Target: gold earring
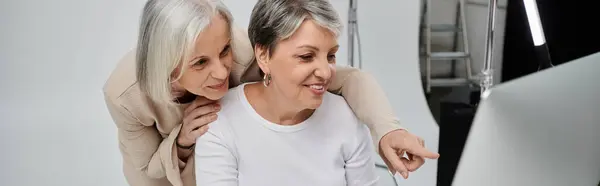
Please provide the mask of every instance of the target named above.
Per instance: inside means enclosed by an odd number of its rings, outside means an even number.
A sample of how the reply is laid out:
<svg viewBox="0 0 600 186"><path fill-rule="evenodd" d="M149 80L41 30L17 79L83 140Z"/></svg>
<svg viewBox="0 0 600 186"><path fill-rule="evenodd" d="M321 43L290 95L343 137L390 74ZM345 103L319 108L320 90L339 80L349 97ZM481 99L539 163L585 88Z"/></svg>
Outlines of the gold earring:
<svg viewBox="0 0 600 186"><path fill-rule="evenodd" d="M263 77L263 84L265 87L269 87L268 86L271 82L271 75L266 73L265 74Z"/></svg>

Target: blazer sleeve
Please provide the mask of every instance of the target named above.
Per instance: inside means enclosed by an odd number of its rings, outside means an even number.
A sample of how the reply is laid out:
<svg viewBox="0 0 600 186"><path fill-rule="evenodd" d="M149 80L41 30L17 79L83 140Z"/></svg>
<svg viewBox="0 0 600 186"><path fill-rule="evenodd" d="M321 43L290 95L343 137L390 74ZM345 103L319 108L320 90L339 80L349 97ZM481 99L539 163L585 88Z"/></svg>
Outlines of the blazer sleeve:
<svg viewBox="0 0 600 186"><path fill-rule="evenodd" d="M355 68L343 66L336 66L336 74L331 83L327 91L343 96L359 120L367 125L371 132L375 149L379 149L379 142L382 137L393 130L404 129L400 124L399 120L395 116L392 108L382 88L372 76Z"/></svg>
<svg viewBox="0 0 600 186"><path fill-rule="evenodd" d="M183 163L178 159L176 146L174 146L175 139L179 132L181 124L172 130L167 138L163 138L159 133L156 127L144 125L135 117L122 105L113 100L105 98L109 112L118 128L118 138L122 154L127 157L136 169L151 178L162 178L166 176L169 181L175 186L183 185L181 175L193 176L193 167L187 167L193 164L193 158L188 159L187 163ZM188 166L180 168L179 164L183 165L187 164Z"/></svg>

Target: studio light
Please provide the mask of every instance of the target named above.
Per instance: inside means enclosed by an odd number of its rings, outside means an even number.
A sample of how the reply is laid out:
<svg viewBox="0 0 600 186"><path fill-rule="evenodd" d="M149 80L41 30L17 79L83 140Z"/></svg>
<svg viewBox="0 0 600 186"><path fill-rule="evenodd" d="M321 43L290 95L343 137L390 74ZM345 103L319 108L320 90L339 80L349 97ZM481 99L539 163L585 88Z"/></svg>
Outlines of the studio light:
<svg viewBox="0 0 600 186"><path fill-rule="evenodd" d="M523 0L525 9L527 16L527 18L531 32L531 33L533 40L535 46L540 46L546 43L540 18L537 6L536 0Z"/></svg>
<svg viewBox="0 0 600 186"><path fill-rule="evenodd" d="M524 5L530 30L535 49L536 55L539 63L538 70L543 70L554 66L551 61L548 45L546 42L544 33L540 18L536 0L523 0Z"/></svg>

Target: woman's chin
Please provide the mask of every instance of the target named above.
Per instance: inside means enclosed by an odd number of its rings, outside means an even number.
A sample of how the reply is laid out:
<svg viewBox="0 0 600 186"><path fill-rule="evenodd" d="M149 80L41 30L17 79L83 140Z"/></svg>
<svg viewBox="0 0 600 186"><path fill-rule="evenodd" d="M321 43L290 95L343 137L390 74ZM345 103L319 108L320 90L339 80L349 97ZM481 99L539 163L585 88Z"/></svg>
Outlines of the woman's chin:
<svg viewBox="0 0 600 186"><path fill-rule="evenodd" d="M227 91L200 91L195 95L199 95L204 97L210 100L218 100L225 96L227 92Z"/></svg>
<svg viewBox="0 0 600 186"><path fill-rule="evenodd" d="M308 100L305 102L304 102L306 105L307 109L316 109L321 106L323 99L322 101L322 97L321 99L316 99L312 98L314 99Z"/></svg>
<svg viewBox="0 0 600 186"><path fill-rule="evenodd" d="M205 98L212 100L218 100L225 96L225 93L211 93L213 94L208 94L203 97L207 97Z"/></svg>

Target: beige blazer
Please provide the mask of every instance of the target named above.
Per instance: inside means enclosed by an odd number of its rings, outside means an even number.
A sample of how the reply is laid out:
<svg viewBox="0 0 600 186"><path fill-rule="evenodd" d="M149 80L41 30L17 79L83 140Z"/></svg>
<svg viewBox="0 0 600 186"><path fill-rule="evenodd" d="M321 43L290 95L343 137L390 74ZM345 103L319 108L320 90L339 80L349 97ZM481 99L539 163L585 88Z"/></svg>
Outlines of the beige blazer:
<svg viewBox="0 0 600 186"><path fill-rule="evenodd" d="M182 186L195 186L194 164L193 155L186 162L179 160L174 142L179 132L182 120L181 112L188 105L184 104L172 107L154 102L141 91L136 78L135 50L132 50L121 60L108 79L103 89L107 107L118 129L119 146L123 159L123 170L129 184L135 186L165 186L169 185ZM393 111L382 89L372 76L353 68L337 66L337 74L330 87L329 91L343 96L360 120L367 124L371 131L376 148L381 137L392 130L401 129L398 121L394 116ZM233 85L238 85L243 82L261 81L258 65L252 62L254 54L246 32L239 27L235 27L233 38L234 63L231 74Z"/></svg>

